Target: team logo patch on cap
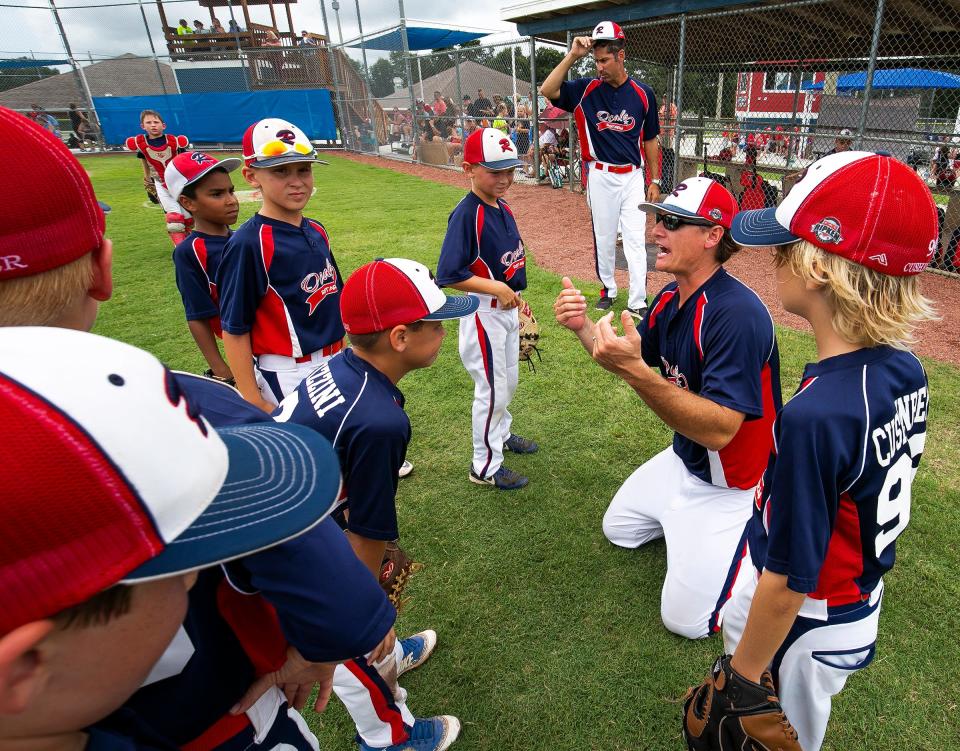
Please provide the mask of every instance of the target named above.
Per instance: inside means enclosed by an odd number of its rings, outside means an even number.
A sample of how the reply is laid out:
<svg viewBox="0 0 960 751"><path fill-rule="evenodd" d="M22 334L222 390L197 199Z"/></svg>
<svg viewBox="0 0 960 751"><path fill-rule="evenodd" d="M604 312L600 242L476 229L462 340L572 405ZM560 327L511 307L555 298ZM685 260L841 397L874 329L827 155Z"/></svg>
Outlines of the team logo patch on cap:
<svg viewBox="0 0 960 751"><path fill-rule="evenodd" d="M811 226L811 232L821 241L825 243L839 244L843 241L843 237L841 233L841 224L836 218L830 217L825 217Z"/></svg>
<svg viewBox="0 0 960 751"><path fill-rule="evenodd" d="M710 218L719 221L722 217L722 213L718 208L713 208L708 211Z"/></svg>
<svg viewBox="0 0 960 751"><path fill-rule="evenodd" d="M194 162L201 165L217 161L215 159L202 152L196 151L191 152L190 159Z"/></svg>

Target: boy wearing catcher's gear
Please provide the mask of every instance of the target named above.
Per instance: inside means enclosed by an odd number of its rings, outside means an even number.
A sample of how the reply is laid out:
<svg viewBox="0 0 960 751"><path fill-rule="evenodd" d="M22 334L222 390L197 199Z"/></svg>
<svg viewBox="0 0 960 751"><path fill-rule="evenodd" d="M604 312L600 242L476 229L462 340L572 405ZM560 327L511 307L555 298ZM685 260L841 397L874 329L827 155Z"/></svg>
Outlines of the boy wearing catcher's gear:
<svg viewBox="0 0 960 751"><path fill-rule="evenodd" d="M408 372L433 365L445 335L443 321L473 314L480 303L472 296L446 297L439 288L424 265L403 258L379 259L358 269L345 284L341 296L342 320L353 345L316 369L282 402L274 419L308 426L329 438L339 457L343 480L339 519L358 558L376 575L380 573L386 545L399 537L395 499L399 473L411 435L411 428L397 384ZM415 718L406 705L406 692L395 679L408 668L425 660L436 643L436 633L429 630L396 644L393 651L375 664L358 658L336 668L334 687L356 723L361 751L415 747L424 751L442 751L454 742L461 726L455 717Z"/></svg>
<svg viewBox="0 0 960 751"><path fill-rule="evenodd" d="M469 293L479 301L478 312L460 320L459 339L460 358L475 384L472 417L473 450L469 478L471 482L504 490L518 489L528 484L528 478L503 466L503 452L534 453L539 448L535 442L512 433L512 418L508 406L517 387L519 367L519 329L518 306L524 303L519 294L526 288L525 249L512 211L502 197L512 184L515 168L524 166L506 133L493 128L485 128L471 133L464 145L463 171L471 178L471 189L450 215L437 267L437 283Z"/></svg>
<svg viewBox="0 0 960 751"><path fill-rule="evenodd" d="M209 366L210 376L233 383L232 373L221 355L217 342L222 335L219 314L219 298L215 281L216 273L225 245L231 234L230 226L237 221L239 205L229 173L240 167L242 163L239 158L228 158L219 161L206 153L191 151L178 155L166 166L165 181L171 196L193 215L195 223L191 234L174 249L173 258L177 286L183 302L189 330Z"/></svg>
<svg viewBox="0 0 960 751"><path fill-rule="evenodd" d="M586 300L567 279L555 305L558 322L575 331L584 347L600 365L624 379L659 417L675 431L672 444L641 466L620 487L603 517L603 533L613 544L633 549L661 537L666 539L667 571L661 594L661 619L668 629L687 638L702 638L718 630L726 602L746 582L738 577L744 544L744 528L750 517L754 490L769 454L771 427L780 401L778 352L772 318L755 292L725 271L723 264L736 249L727 233L738 206L729 190L706 177L684 180L662 203L641 205L655 214L654 239L658 246L656 269L676 277L653 300L648 314L637 327L627 310L621 316L625 336L615 336L609 313L595 325L586 316Z"/></svg>
<svg viewBox="0 0 960 751"><path fill-rule="evenodd" d="M851 674L873 661L885 574L894 565L896 540L909 521L911 484L924 448L929 396L924 368L909 349L914 327L934 313L921 293L918 275L931 260L938 237L937 211L929 189L909 167L889 156L848 150L816 161L778 208L741 213L734 222L733 240L746 246L774 246L778 294L785 309L808 319L814 331L819 361L807 365L797 392L777 416L770 460L758 490L748 533L750 583L729 603L722 628L731 670L755 684L769 667L786 715L794 725L804 751L820 749L829 718L832 696L840 691Z"/></svg>
<svg viewBox="0 0 960 751"><path fill-rule="evenodd" d="M618 24L606 20L596 25L591 37L576 37L566 56L546 78L539 91L555 105L574 114L583 155L588 200L592 219L597 274L603 287L595 308L609 310L618 291L615 276L615 255L618 227L622 229L624 254L629 268L630 284L627 307L639 319L646 310L646 218L637 205L645 200L655 202L660 198L660 154L658 137L660 130L656 101L652 88L628 76L625 66L625 34ZM569 70L592 50L598 77L564 80ZM646 176L650 178L649 188L645 184Z"/></svg>
<svg viewBox="0 0 960 751"><path fill-rule="evenodd" d="M148 193L153 192L165 213L166 227L172 241L175 246L184 240L193 221L190 215L169 192L165 180L165 169L172 159L187 148L190 140L185 136L164 135L165 123L159 113L153 110L143 110L140 116L141 126L146 133L128 138L125 145L128 150L136 152L137 156L142 162L144 174L144 183Z"/></svg>

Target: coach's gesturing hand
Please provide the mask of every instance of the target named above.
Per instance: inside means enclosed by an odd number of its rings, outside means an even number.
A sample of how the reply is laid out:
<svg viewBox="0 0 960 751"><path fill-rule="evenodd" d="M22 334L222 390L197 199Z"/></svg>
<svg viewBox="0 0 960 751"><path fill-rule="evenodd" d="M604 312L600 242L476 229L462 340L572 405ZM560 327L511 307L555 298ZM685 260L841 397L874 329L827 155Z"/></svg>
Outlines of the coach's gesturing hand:
<svg viewBox="0 0 960 751"><path fill-rule="evenodd" d="M641 338L636 328L633 317L626 310L620 315L624 334L619 337L612 325L613 312L612 311L599 320L594 328L592 357L599 365L633 385L634 380L645 375L649 377L652 373L642 360L641 351Z"/></svg>

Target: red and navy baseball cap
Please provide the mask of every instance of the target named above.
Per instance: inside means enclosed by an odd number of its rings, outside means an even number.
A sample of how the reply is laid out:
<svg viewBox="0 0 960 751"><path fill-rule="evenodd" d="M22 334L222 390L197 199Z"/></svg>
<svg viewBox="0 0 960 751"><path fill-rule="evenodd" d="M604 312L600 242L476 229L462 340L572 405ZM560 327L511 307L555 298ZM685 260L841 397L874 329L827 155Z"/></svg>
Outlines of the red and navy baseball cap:
<svg viewBox="0 0 960 751"><path fill-rule="evenodd" d="M625 35L621 27L617 23L610 21L602 21L596 25L592 33L591 38L595 41L608 41L625 40Z"/></svg>
<svg viewBox="0 0 960 751"><path fill-rule="evenodd" d="M164 174L164 181L170 194L175 202L180 196L184 188L200 180L212 170L219 167L231 173L242 165L242 159L232 157L219 160L203 152L197 151L189 151L177 155L167 164Z"/></svg>
<svg viewBox="0 0 960 751"><path fill-rule="evenodd" d="M314 162L326 165L328 163L317 158L315 148L303 131L291 122L277 118L268 118L259 121L248 127L244 135L242 147L244 161L247 167L260 168L269 167L291 162Z"/></svg>
<svg viewBox="0 0 960 751"><path fill-rule="evenodd" d="M779 246L804 239L826 251L885 274L899 276L917 274L924 270L936 251L939 233L936 207L930 189L910 167L891 156L859 151L847 151L828 155L809 166L801 180L796 183L778 207L740 212L734 221L731 234L734 241L745 247Z"/></svg>
<svg viewBox="0 0 960 751"><path fill-rule="evenodd" d="M638 207L645 212L670 213L686 217L703 219L705 224L719 225L728 230L738 210L737 200L729 190L717 182L707 177L694 177L683 181L659 203L643 202Z"/></svg>
<svg viewBox="0 0 960 751"><path fill-rule="evenodd" d="M480 304L477 297L465 295L447 296L435 282L429 268L407 258L378 259L359 268L348 278L340 295L341 318L347 334L369 334L422 320L443 320L461 318L474 313Z"/></svg>
<svg viewBox="0 0 960 751"><path fill-rule="evenodd" d="M468 136L464 145L464 161L471 164L478 164L490 170L499 171L524 166L524 162L519 159L517 150L511 139L501 130L489 127L476 130Z"/></svg>
<svg viewBox="0 0 960 751"><path fill-rule="evenodd" d="M0 329L0 416L3 426L4 489L0 512L0 635L30 621L50 617L112 586L174 576L246 555L299 535L320 522L331 510L340 491L339 461L328 442L309 428L269 421L214 430L189 401L170 372L150 354L126 344L87 333L55 328L12 327ZM69 379L47 365L41 353L56 352L72 363Z"/></svg>
<svg viewBox="0 0 960 751"><path fill-rule="evenodd" d="M104 212L95 195L88 174L61 140L31 120L6 108L0 107L0 193L3 197L3 220L0 224L0 281L33 275L66 265L95 250L103 244L105 228Z"/></svg>

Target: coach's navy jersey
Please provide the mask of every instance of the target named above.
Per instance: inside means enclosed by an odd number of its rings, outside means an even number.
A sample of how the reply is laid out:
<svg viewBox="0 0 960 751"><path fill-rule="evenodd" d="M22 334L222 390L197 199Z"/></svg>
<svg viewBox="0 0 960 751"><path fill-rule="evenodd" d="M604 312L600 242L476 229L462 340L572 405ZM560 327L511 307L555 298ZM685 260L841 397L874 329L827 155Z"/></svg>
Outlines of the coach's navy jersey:
<svg viewBox="0 0 960 751"><path fill-rule="evenodd" d="M277 421L298 423L316 430L330 441L337 453L344 483L339 507L350 510L345 527L359 536L377 540L396 540L399 536L395 502L399 470L404 461L411 434L410 422L404 410L404 397L397 387L382 373L348 348L318 367L283 401L273 415Z"/></svg>
<svg viewBox="0 0 960 751"><path fill-rule="evenodd" d="M176 246L173 253L176 283L182 299L187 320L211 320L215 333L220 334L219 299L215 280L221 257L229 236L219 236L193 231L187 238Z"/></svg>
<svg viewBox="0 0 960 751"><path fill-rule="evenodd" d="M551 101L560 108L573 112L583 154L584 161L597 160L612 164L641 166L643 162L643 142L657 138L660 131L657 107L653 90L647 85L628 78L620 87L614 87L598 78L591 79L585 78L562 82L559 96Z"/></svg>
<svg viewBox="0 0 960 751"><path fill-rule="evenodd" d="M639 327L643 360L650 365L659 367L664 378L680 387L745 415L744 421L729 445L718 451L711 450L678 433L674 433L673 448L691 473L705 482L724 487L753 488L761 478L769 456L772 424L781 405L779 358L773 322L767 309L756 293L721 268L680 306L677 282L669 283L652 301L649 313Z"/></svg>
<svg viewBox="0 0 960 751"><path fill-rule="evenodd" d="M264 658L284 654L289 642L310 661L339 661L367 653L385 637L397 615L374 576L357 557L338 524L330 517L299 537L229 564L229 582L222 567L203 570L189 595L189 607L183 629L161 660L161 672L132 696L113 719L128 722L131 711L145 728L153 728L177 746L193 740L219 721L245 692L257 673L264 671ZM270 420L267 414L248 410L238 392L223 384L189 374L175 374L175 382L191 403L214 427ZM234 417L226 407L232 399L237 404Z"/></svg>
<svg viewBox="0 0 960 751"><path fill-rule="evenodd" d="M525 250L514 215L506 202L498 198L496 207L487 204L471 191L458 204L448 218L448 226L437 267L437 284L444 285L459 283L474 276L504 282L515 292L526 289Z"/></svg>
<svg viewBox="0 0 960 751"><path fill-rule="evenodd" d="M318 222L304 218L299 227L256 214L233 233L226 245L216 276L220 302L221 323L225 332L236 335L250 333L253 355L269 354L296 357L308 355L341 340L345 333L340 315L339 302L343 281L330 248L326 231Z"/></svg>
<svg viewBox="0 0 960 751"><path fill-rule="evenodd" d="M911 482L918 468L925 441L928 395L926 374L914 354L886 347L876 347L832 357L806 367L799 389L779 414L774 429L774 443L764 477L757 490L755 512L749 527L749 547L755 567L787 576L787 587L833 606L859 601L870 594L895 560L895 541L910 519Z"/></svg>

